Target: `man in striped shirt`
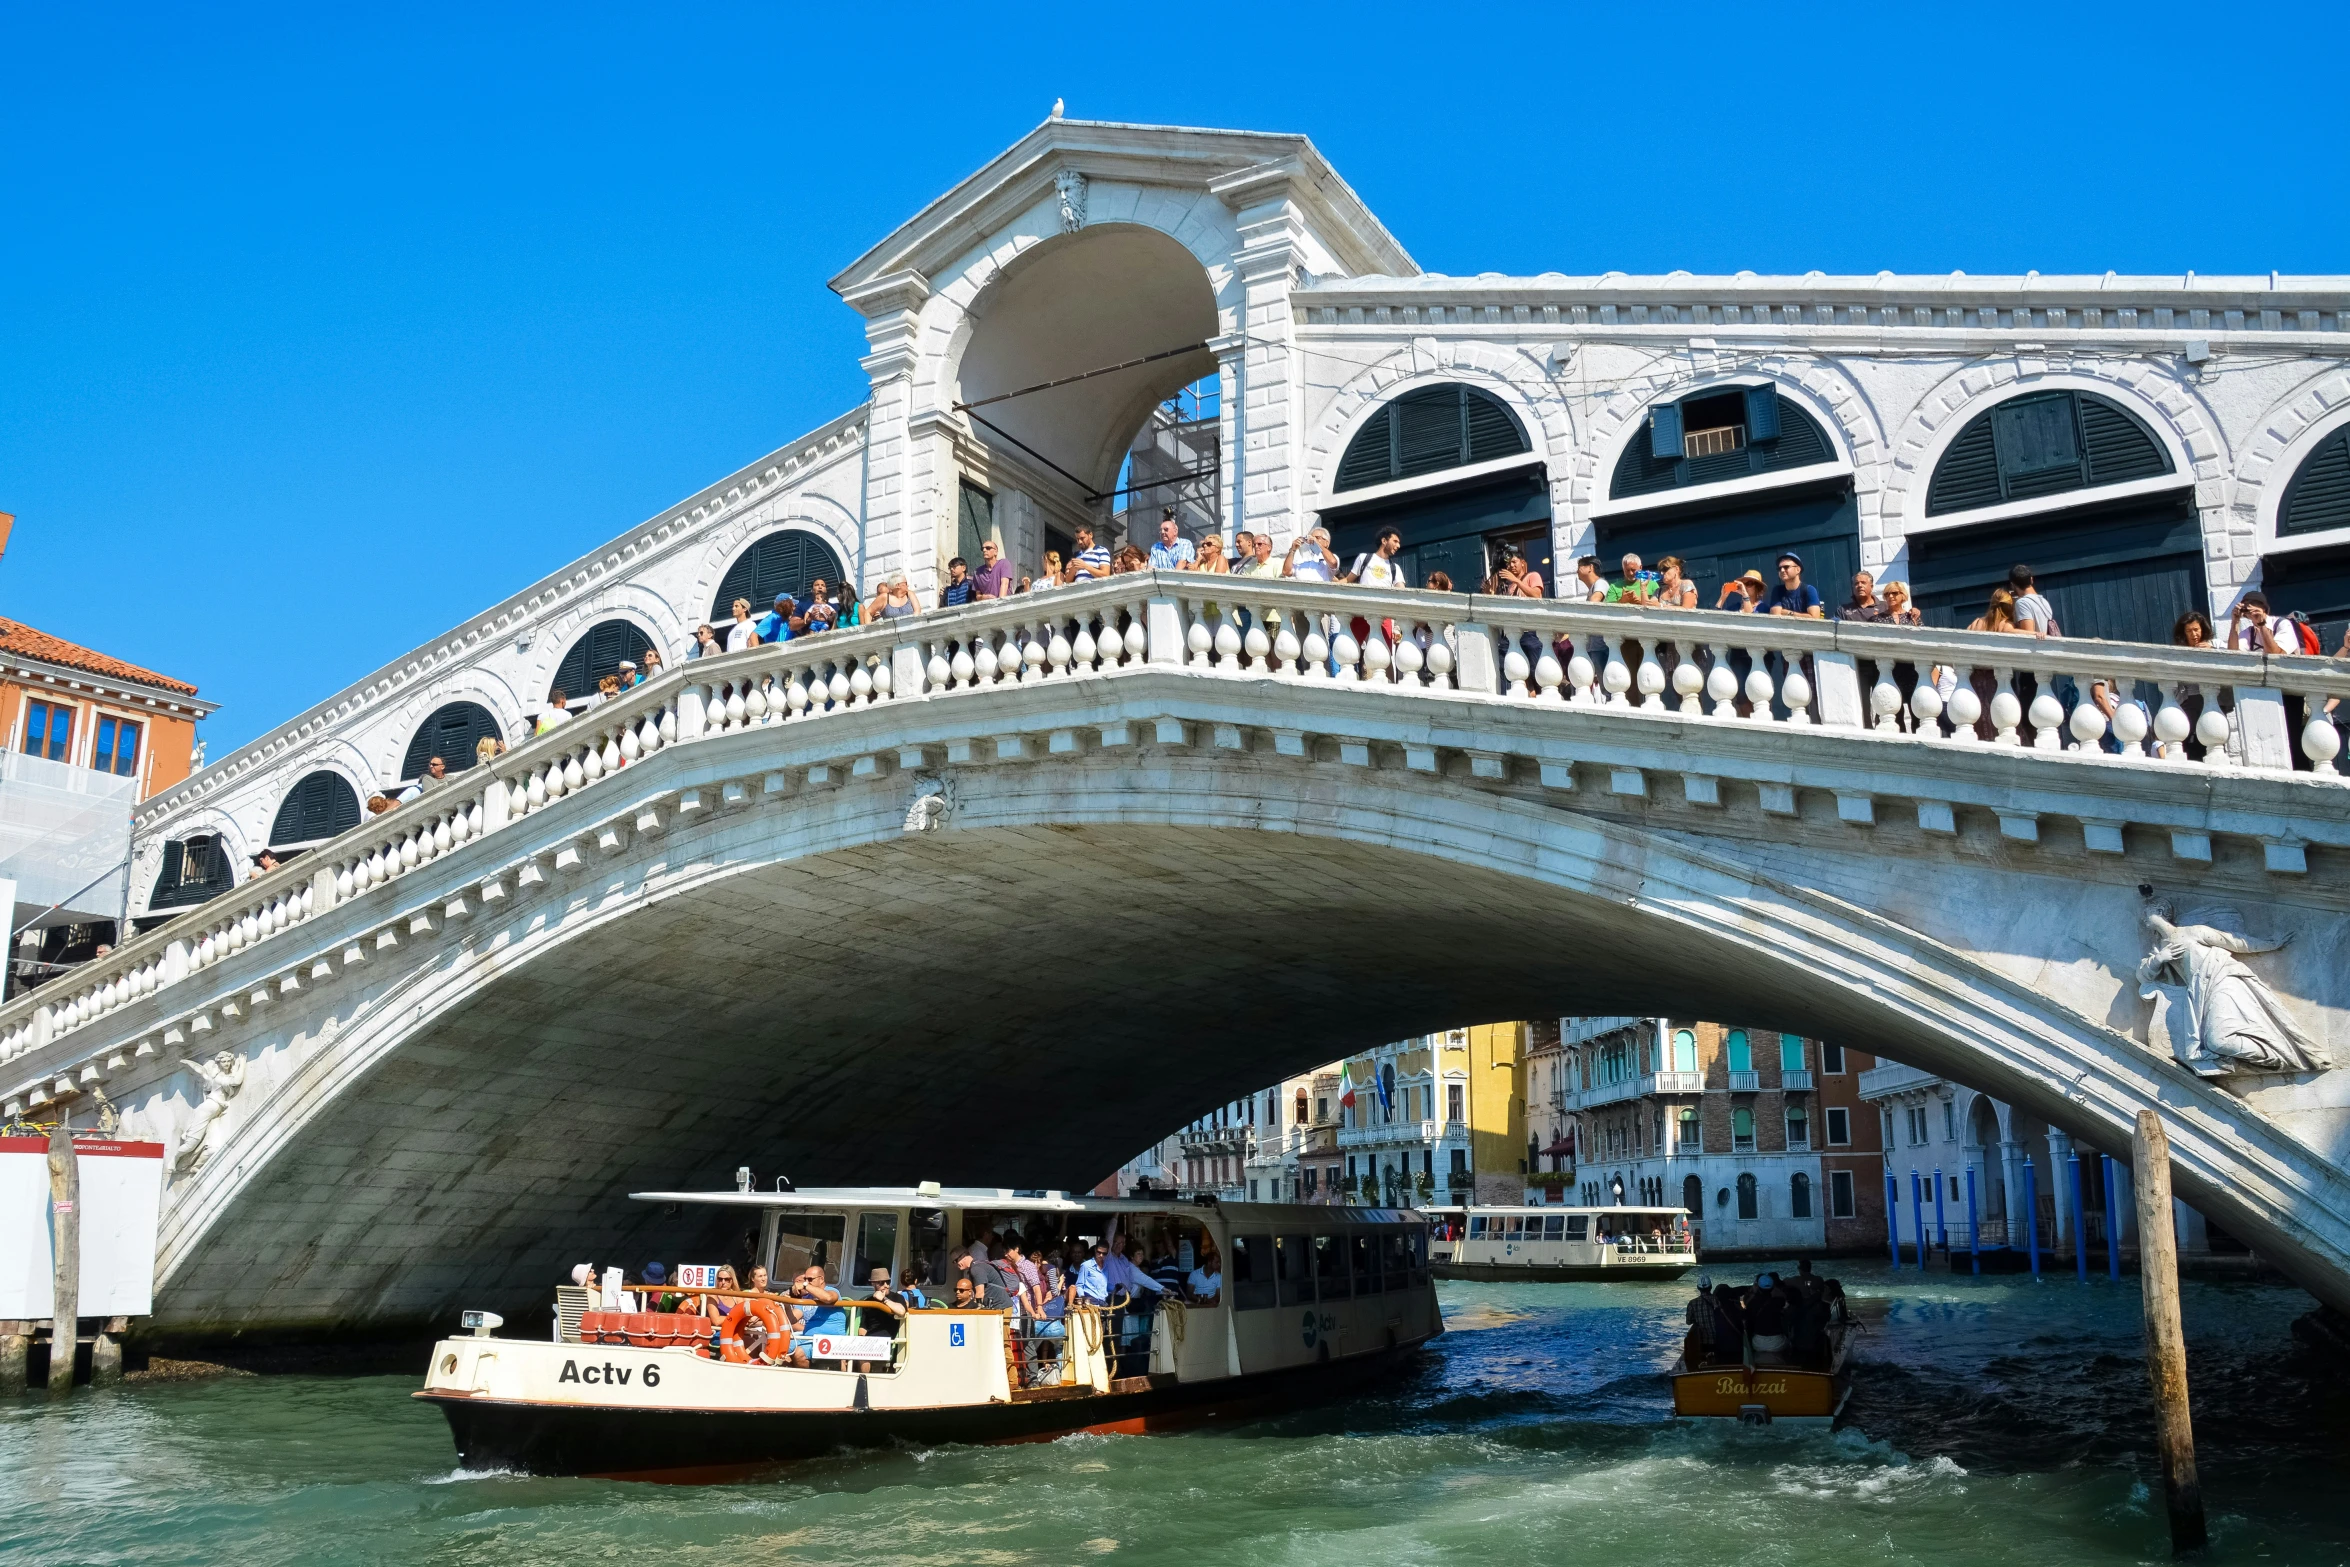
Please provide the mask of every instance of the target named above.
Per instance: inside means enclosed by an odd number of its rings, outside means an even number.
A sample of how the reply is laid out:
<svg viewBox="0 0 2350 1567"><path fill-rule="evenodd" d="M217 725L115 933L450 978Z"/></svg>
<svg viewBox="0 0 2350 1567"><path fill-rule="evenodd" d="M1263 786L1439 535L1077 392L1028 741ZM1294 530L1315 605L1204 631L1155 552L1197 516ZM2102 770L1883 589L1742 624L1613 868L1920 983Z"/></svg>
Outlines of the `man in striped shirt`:
<svg viewBox="0 0 2350 1567"><path fill-rule="evenodd" d="M1096 544L1093 528L1080 524L1075 530L1075 549L1071 563L1071 583L1082 580L1105 579L1111 575L1111 553L1106 547Z"/></svg>

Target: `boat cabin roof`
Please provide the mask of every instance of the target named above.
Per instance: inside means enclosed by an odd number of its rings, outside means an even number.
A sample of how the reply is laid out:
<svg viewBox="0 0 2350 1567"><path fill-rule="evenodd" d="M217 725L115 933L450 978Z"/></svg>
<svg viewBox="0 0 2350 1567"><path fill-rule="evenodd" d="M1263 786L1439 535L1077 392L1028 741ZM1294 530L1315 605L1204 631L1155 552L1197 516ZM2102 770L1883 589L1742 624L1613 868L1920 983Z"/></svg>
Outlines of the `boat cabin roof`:
<svg viewBox="0 0 2350 1567"><path fill-rule="evenodd" d="M1003 1188L947 1187L929 1183L914 1187L802 1188L791 1190L652 1191L630 1193L632 1200L792 1211L953 1210L1126 1214L1164 1214L1198 1218L1214 1212L1228 1221L1267 1224L1319 1216L1324 1222L1395 1223L1425 1219L1417 1210L1314 1205L1201 1203L1161 1198L1109 1198L1052 1190L1042 1191Z"/></svg>
<svg viewBox="0 0 2350 1567"><path fill-rule="evenodd" d="M1678 1206L1656 1207L1618 1206L1572 1207L1561 1205L1477 1205L1433 1207L1425 1211L1432 1215L1468 1214L1473 1215L1576 1215L1674 1218L1687 1216L1687 1209Z"/></svg>

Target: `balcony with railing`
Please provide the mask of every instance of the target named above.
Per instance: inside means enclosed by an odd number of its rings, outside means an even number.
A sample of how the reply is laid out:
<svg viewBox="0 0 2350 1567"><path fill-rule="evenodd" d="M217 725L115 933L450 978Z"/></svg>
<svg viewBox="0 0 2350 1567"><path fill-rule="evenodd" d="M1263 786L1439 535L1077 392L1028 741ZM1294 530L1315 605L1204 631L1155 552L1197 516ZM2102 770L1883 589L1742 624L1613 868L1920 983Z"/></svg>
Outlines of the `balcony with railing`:
<svg viewBox="0 0 2350 1567"><path fill-rule="evenodd" d="M1760 1088L1759 1072L1753 1070L1741 1071L1734 1070L1727 1073L1728 1083L1728 1091L1734 1093L1747 1093L1758 1092Z"/></svg>
<svg viewBox="0 0 2350 1567"><path fill-rule="evenodd" d="M1788 1092L1807 1092L1812 1090L1814 1086L1813 1073L1808 1068L1783 1069L1781 1087Z"/></svg>
<svg viewBox="0 0 2350 1567"><path fill-rule="evenodd" d="M1703 1074L1696 1071L1661 1071L1654 1074L1651 1080L1653 1085L1652 1091L1659 1094L1700 1094L1704 1089Z"/></svg>
<svg viewBox="0 0 2350 1567"><path fill-rule="evenodd" d="M1863 1099L1872 1099L1903 1091L1926 1088L1940 1081L1936 1076L1909 1066L1896 1063L1886 1063L1858 1073L1858 1092Z"/></svg>

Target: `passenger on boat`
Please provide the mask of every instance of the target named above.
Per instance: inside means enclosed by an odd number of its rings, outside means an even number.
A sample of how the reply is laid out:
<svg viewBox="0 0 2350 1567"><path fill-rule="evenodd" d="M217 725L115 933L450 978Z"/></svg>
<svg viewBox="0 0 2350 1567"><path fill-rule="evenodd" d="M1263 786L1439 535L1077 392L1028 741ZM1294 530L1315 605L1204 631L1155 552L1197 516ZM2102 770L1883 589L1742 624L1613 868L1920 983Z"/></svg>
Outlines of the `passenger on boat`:
<svg viewBox="0 0 2350 1567"><path fill-rule="evenodd" d="M1815 1292L1798 1291L1790 1309L1791 1329L1791 1353L1795 1364L1808 1367L1824 1367L1829 1357L1828 1306Z"/></svg>
<svg viewBox="0 0 2350 1567"><path fill-rule="evenodd" d="M1848 1325L1851 1320L1844 1289L1839 1280L1830 1278L1822 1286L1822 1301L1829 1313L1829 1323L1831 1327L1842 1327Z"/></svg>
<svg viewBox="0 0 2350 1567"><path fill-rule="evenodd" d="M980 1305L975 1287L968 1272L958 1273L953 1287L952 1310L978 1310Z"/></svg>
<svg viewBox="0 0 2350 1567"><path fill-rule="evenodd" d="M1073 1300L1095 1307L1106 1305L1110 1294L1109 1267L1109 1249L1106 1241L1096 1240L1092 1246L1089 1255L1080 1263L1072 1287Z"/></svg>
<svg viewBox="0 0 2350 1567"><path fill-rule="evenodd" d="M1746 1357L1745 1337L1747 1329L1743 1308L1736 1291L1726 1283L1715 1286L1711 1299L1712 1317L1707 1329L1712 1348L1712 1357L1717 1363L1742 1364Z"/></svg>
<svg viewBox="0 0 2350 1567"><path fill-rule="evenodd" d="M1772 1365L1785 1364L1790 1341L1790 1314L1791 1294L1773 1273L1766 1272L1758 1276L1747 1306L1747 1325L1754 1364Z"/></svg>
<svg viewBox="0 0 2350 1567"><path fill-rule="evenodd" d="M1219 1303L1222 1281L1219 1258L1212 1247L1203 1247L1198 1254L1198 1263L1188 1276L1186 1284L1192 1303L1211 1307Z"/></svg>
<svg viewBox="0 0 2350 1567"><path fill-rule="evenodd" d="M736 1297L721 1324L718 1335L722 1349L730 1343L739 1343L745 1359L755 1364L772 1364L784 1361L803 1366L807 1363L804 1353L793 1353L792 1339L783 1308L773 1299L764 1298L768 1292L767 1270L762 1266L753 1265L750 1286L755 1295Z"/></svg>
<svg viewBox="0 0 2350 1567"><path fill-rule="evenodd" d="M932 1309L934 1303L925 1290L928 1280L912 1267L902 1271L898 1292L899 1296L910 1309L919 1310Z"/></svg>
<svg viewBox="0 0 2350 1567"><path fill-rule="evenodd" d="M711 1292L700 1294L696 1305L688 1308L689 1313L697 1311L706 1318L722 1321L731 1311L732 1304L731 1295L740 1288L735 1271L731 1264L719 1266L716 1284Z"/></svg>
<svg viewBox="0 0 2350 1567"><path fill-rule="evenodd" d="M850 1331L847 1311L840 1306L841 1294L827 1283L822 1265L811 1265L794 1279L788 1295L794 1304L792 1310L799 1320L796 1336L814 1337L846 1335ZM794 1364L808 1364L803 1357Z"/></svg>
<svg viewBox="0 0 2350 1567"><path fill-rule="evenodd" d="M1148 1270L1151 1277L1158 1286L1162 1296L1183 1290L1186 1278L1186 1271L1181 1264L1172 1238L1163 1231L1154 1238L1153 1255Z"/></svg>

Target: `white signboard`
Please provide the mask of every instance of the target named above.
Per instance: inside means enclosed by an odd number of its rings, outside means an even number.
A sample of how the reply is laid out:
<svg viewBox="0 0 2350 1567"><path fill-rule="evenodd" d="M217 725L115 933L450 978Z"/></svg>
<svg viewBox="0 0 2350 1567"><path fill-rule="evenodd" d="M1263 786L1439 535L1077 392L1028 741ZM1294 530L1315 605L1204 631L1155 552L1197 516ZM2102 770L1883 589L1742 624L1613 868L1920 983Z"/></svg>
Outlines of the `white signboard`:
<svg viewBox="0 0 2350 1567"><path fill-rule="evenodd" d="M674 1284L676 1288L690 1290L715 1288L718 1284L719 1265L704 1265L682 1264L677 1269Z"/></svg>
<svg viewBox="0 0 2350 1567"><path fill-rule="evenodd" d="M796 1335L791 1346L795 1352L804 1350L811 1358L821 1360L889 1361L893 1353L895 1342L892 1338L874 1336L825 1334L816 1336Z"/></svg>
<svg viewBox="0 0 2350 1567"><path fill-rule="evenodd" d="M163 1144L76 1138L79 1193L79 1312L83 1317L143 1316L151 1313L155 1247L165 1155ZM43 1319L54 1312L54 1227L45 1138L0 1138L0 1319Z"/></svg>

